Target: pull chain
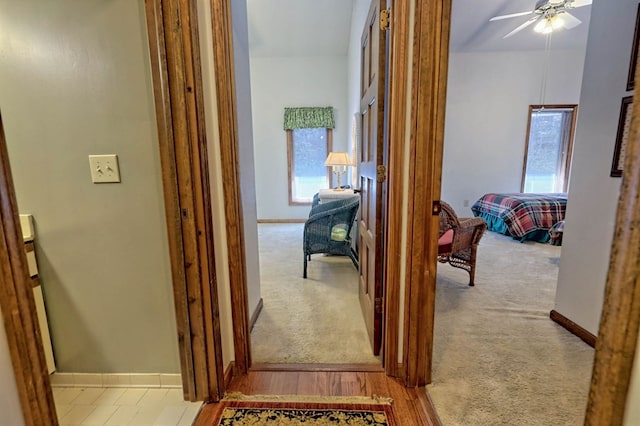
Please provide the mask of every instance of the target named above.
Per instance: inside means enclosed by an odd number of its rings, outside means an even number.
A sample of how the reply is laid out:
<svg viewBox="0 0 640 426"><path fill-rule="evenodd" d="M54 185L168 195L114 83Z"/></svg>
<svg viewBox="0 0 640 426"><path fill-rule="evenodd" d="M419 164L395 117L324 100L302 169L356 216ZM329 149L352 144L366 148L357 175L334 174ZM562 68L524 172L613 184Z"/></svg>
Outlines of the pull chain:
<svg viewBox="0 0 640 426"><path fill-rule="evenodd" d="M542 81L541 83L540 98L541 111L544 110L545 102L545 97L547 84L547 80L549 71L550 63L550 47L552 31L546 35L545 52L545 59Z"/></svg>

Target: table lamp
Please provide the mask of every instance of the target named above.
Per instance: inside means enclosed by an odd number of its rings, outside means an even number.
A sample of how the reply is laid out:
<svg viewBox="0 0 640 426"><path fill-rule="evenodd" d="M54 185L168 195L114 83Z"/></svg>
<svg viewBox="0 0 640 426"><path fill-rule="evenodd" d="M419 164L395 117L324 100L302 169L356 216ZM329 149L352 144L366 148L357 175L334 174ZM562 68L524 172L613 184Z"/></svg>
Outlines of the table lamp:
<svg viewBox="0 0 640 426"><path fill-rule="evenodd" d="M338 184L334 191L342 191L341 184L341 174L346 173L346 167L352 165L351 160L347 152L330 152L325 162L325 166L332 166L333 171L337 176L337 180Z"/></svg>

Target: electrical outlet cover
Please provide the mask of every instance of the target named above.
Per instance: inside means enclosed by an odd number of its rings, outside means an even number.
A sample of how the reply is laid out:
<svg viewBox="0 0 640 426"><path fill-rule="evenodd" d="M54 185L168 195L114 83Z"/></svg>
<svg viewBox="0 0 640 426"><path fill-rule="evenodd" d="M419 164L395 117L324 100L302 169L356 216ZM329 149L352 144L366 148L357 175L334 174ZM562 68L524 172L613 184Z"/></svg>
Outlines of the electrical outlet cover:
<svg viewBox="0 0 640 426"><path fill-rule="evenodd" d="M120 176L117 155L113 154L109 155L89 155L89 159L91 171L92 183L116 183L120 182Z"/></svg>

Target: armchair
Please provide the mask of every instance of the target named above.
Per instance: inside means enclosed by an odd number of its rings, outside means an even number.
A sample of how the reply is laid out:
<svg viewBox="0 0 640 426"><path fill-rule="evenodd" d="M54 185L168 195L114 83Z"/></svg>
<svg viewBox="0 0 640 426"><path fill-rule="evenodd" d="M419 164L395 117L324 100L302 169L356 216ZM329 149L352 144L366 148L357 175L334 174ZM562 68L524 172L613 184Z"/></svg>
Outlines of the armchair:
<svg viewBox="0 0 640 426"><path fill-rule="evenodd" d="M307 278L307 262L311 260L311 254L322 253L349 256L353 262L357 262L352 250L350 234L359 206L359 197L355 196L350 198L320 203L317 193L313 200L312 208L304 227L303 242L304 259L303 278Z"/></svg>
<svg viewBox="0 0 640 426"><path fill-rule="evenodd" d="M438 243L438 261L442 263L448 263L454 267L463 269L468 272L470 277L469 286L474 286L477 248L480 240L487 228L485 220L481 218L458 218L455 212L451 206L441 200L440 227Z"/></svg>

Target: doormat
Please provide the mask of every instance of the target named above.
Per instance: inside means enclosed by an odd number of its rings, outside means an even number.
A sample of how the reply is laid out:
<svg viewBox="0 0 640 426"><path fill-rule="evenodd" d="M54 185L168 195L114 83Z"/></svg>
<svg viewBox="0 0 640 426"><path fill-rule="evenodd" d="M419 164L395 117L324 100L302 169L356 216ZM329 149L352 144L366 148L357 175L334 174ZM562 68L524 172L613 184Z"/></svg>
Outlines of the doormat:
<svg viewBox="0 0 640 426"><path fill-rule="evenodd" d="M290 396L249 396L234 394L226 396L219 404L218 415L214 420L212 426L273 425L293 425L316 426L332 425L359 426L398 426L394 420L392 411L391 400L387 398L343 397L312 397Z"/></svg>

